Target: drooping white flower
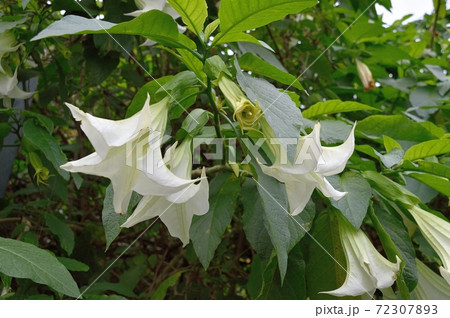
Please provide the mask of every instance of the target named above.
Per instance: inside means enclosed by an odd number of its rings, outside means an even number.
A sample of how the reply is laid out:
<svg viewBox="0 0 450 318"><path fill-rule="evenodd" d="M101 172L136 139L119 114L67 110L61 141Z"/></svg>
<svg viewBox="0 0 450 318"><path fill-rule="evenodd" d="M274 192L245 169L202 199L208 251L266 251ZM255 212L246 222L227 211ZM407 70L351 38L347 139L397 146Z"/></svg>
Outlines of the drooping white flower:
<svg viewBox="0 0 450 318"><path fill-rule="evenodd" d="M166 197L160 196L147 196L143 197L133 213L122 226L128 228L140 222L159 216L168 229L171 235L180 239L184 245L189 244L189 231L193 215L204 215L209 209L209 204L208 200L209 194L209 188L205 171L203 167L200 184L192 185L178 193ZM192 161L191 140L185 140L178 148L175 143L165 154L165 162L170 166L170 170L177 176L184 179L191 179Z"/></svg>
<svg viewBox="0 0 450 318"><path fill-rule="evenodd" d="M400 259L397 255L397 262L393 263L384 258L375 248L362 230L357 230L350 224L342 216L338 216L339 232L340 238L344 251L347 265L346 269L347 273L346 279L341 287L336 290L321 292L340 297L347 296L357 296L366 294L373 295L376 289L382 289L391 286L394 282L400 269Z"/></svg>
<svg viewBox="0 0 450 318"><path fill-rule="evenodd" d="M16 41L14 34L10 32L2 32L4 33L0 33L0 73L5 73L4 69L3 69L1 61L2 61L2 57L7 53L13 52L16 51L19 46L19 45L15 46L13 45L17 42Z"/></svg>
<svg viewBox="0 0 450 318"><path fill-rule="evenodd" d="M21 89L17 86L18 82L17 75L17 68L12 77L4 73L0 72L0 99L4 99L6 102L6 106L10 106L10 99L25 99L31 97L35 92L26 92Z"/></svg>
<svg viewBox="0 0 450 318"><path fill-rule="evenodd" d="M135 3L139 10L134 11L125 15L127 15L136 17L146 12L153 10L158 10L168 14L174 19L180 18L180 14L169 4L167 0L135 0ZM150 46L155 44L157 42L147 39L141 46ZM186 28L177 24L179 33L184 33L186 30Z"/></svg>
<svg viewBox="0 0 450 318"><path fill-rule="evenodd" d="M448 284L450 284L450 223L440 218L435 215L424 210L417 206L414 206L408 209L412 216L413 216L425 238L430 244L439 256L443 264L439 269L441 274Z"/></svg>
<svg viewBox="0 0 450 318"><path fill-rule="evenodd" d="M418 282L416 287L411 293L414 299L421 300L450 300L450 285L443 278L438 275L419 260L417 258L416 261L418 272Z"/></svg>
<svg viewBox="0 0 450 318"><path fill-rule="evenodd" d="M354 150L354 126L347 140L341 145L334 147L322 147L320 143L320 122L318 122L310 134L299 138L297 145L296 159L294 163L288 162L286 151L281 147L275 152L275 161L272 166L260 165L264 173L273 177L280 181L285 183L286 190L290 207L290 214L295 215L302 212L313 192L316 187L326 196L338 200L347 193L338 191L327 181L326 176L334 175L343 171L347 162ZM265 136L273 141L274 135L269 132L271 129L263 119L261 122L263 132Z"/></svg>
<svg viewBox="0 0 450 318"><path fill-rule="evenodd" d="M149 105L150 97L148 96L143 108L132 117L122 120L115 121L96 117L86 113L74 106L66 103L75 119L81 122L81 127L91 142L96 151L88 156L75 161L69 162L61 166L62 169L72 172L78 172L110 178L114 191L113 201L115 212L120 213L126 212L132 192L136 191L142 195L168 195L176 193L184 189L196 180L179 178L170 171L163 162L160 146L162 133L166 127L169 102L168 97L153 105Z"/></svg>

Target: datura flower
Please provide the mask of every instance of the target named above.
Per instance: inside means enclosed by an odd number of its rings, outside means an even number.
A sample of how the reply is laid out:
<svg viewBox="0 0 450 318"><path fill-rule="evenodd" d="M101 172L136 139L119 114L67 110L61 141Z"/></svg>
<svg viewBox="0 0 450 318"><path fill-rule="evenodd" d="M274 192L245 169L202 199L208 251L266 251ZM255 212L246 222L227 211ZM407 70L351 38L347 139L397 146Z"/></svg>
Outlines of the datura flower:
<svg viewBox="0 0 450 318"><path fill-rule="evenodd" d="M450 223L433 214L426 211L417 206L414 206L408 209L411 214L417 223L423 235L437 253L439 256L443 264L439 269L443 278L450 284Z"/></svg>
<svg viewBox="0 0 450 318"><path fill-rule="evenodd" d="M384 258L376 249L362 230L356 230L349 222L339 215L338 219L340 240L343 247L347 265L347 276L342 286L336 290L321 292L339 297L348 296L357 296L366 294L373 295L376 289L382 289L391 286L394 282L400 270L401 259L397 256L397 262L393 263Z"/></svg>
<svg viewBox="0 0 450 318"><path fill-rule="evenodd" d="M218 79L218 85L225 97L229 104L234 110L234 114L233 116L234 120L238 121L242 130L251 129L257 123L261 116L261 109L258 104L254 104L249 100L247 98L238 85L231 80L225 75L221 74Z"/></svg>
<svg viewBox="0 0 450 318"><path fill-rule="evenodd" d="M341 145L334 147L322 147L320 143L320 122L318 122L311 133L298 139L296 155L296 159L294 163L288 162L286 150L280 146L275 153L275 163L271 166L267 166L259 163L263 172L275 178L279 181L285 183L286 190L290 207L290 214L296 215L302 212L313 192L316 187L327 197L332 197L335 201L340 199L347 193L338 191L329 183L325 177L337 174L343 171L347 162L354 150L354 126L347 140ZM263 133L271 144L278 143L274 137L271 128L264 120L261 123Z"/></svg>
<svg viewBox="0 0 450 318"><path fill-rule="evenodd" d="M163 12L169 15L174 19L180 18L180 14L169 4L167 0L135 0L135 3L139 10L134 11L125 15L127 15L136 17L146 12L153 10L158 10ZM151 40L146 40L141 46L150 46L157 43ZM186 30L185 27L178 25L178 31L183 34Z"/></svg>
<svg viewBox="0 0 450 318"><path fill-rule="evenodd" d="M169 103L169 96L159 102L149 106L150 98L149 95L142 109L130 118L116 121L100 118L87 114L71 104L66 103L75 119L81 122L81 127L95 148L95 152L81 159L69 162L61 166L62 169L72 172L78 172L110 178L114 192L113 204L116 212L121 214L127 210L132 191L136 191L142 195L171 195L183 190L196 181L179 178L170 171L163 162L160 146L161 146L162 133L166 127Z"/></svg>
<svg viewBox="0 0 450 318"><path fill-rule="evenodd" d="M418 281L417 285L411 294L415 299L420 300L450 300L450 286L443 278L438 275L419 260L416 258L416 263L418 271Z"/></svg>
<svg viewBox="0 0 450 318"><path fill-rule="evenodd" d="M360 61L356 59L357 68L357 72L360 79L363 85L364 89L365 92L373 90L375 87L375 82L372 76L372 74L370 70L367 65Z"/></svg>
<svg viewBox="0 0 450 318"><path fill-rule="evenodd" d="M5 106L10 107L10 99L25 99L31 97L35 92L26 92L22 90L17 86L18 82L17 75L17 68L11 78L9 75L0 72L0 99L4 99Z"/></svg>
<svg viewBox="0 0 450 318"><path fill-rule="evenodd" d="M14 34L9 32L2 32L4 33L0 33L0 71L1 73L5 73L1 63L3 56L7 53L13 52L16 51L19 46L19 45L15 46L13 45L17 42L16 41Z"/></svg>
<svg viewBox="0 0 450 318"><path fill-rule="evenodd" d="M204 215L209 209L209 204L208 200L209 194L209 188L205 171L203 167L200 183L189 187L183 190L187 195L182 196L178 194L174 194L166 197L160 196L147 196L143 197L133 213L122 226L128 228L140 222L159 216L162 221L167 227L171 235L178 238L182 241L184 246L189 243L189 231L193 215ZM170 166L170 170L177 176L184 179L191 179L192 161L191 140L187 139L177 149L175 144L167 150L164 158L166 163Z"/></svg>

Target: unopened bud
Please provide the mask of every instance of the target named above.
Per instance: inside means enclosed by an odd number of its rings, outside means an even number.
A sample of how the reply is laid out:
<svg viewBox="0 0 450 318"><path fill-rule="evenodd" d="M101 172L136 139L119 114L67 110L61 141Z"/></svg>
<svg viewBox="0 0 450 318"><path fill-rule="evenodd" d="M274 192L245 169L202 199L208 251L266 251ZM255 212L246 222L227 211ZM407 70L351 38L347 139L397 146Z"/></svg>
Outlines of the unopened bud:
<svg viewBox="0 0 450 318"><path fill-rule="evenodd" d="M356 60L357 68L358 75L363 85L364 89L365 92L373 90L375 87L375 83L370 70L367 65L362 62L358 60Z"/></svg>
<svg viewBox="0 0 450 318"><path fill-rule="evenodd" d="M230 105L234 110L233 116L234 120L238 121L240 125L242 130L251 129L258 121L261 116L261 110L258 104L253 104L245 95L236 83L235 83L222 74L218 79L218 83L219 87Z"/></svg>

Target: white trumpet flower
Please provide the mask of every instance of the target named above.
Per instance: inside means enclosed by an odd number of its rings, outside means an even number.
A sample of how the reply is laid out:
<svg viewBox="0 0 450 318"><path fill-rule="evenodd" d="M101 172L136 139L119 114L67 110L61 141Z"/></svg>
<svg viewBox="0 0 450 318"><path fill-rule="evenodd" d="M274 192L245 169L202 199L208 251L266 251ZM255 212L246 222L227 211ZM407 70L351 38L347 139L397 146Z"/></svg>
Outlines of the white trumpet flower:
<svg viewBox="0 0 450 318"><path fill-rule="evenodd" d="M125 15L127 15L136 17L146 12L153 10L158 10L163 12L171 16L174 20L180 17L180 14L169 4L167 0L135 0L135 3L139 10L134 11ZM155 44L156 42L148 39L140 46L150 46ZM178 31L183 34L186 30L186 28L177 24L178 26Z"/></svg>
<svg viewBox="0 0 450 318"><path fill-rule="evenodd" d="M177 193L196 181L177 177L166 166L163 161L160 147L162 133L166 127L169 102L168 97L153 105L149 105L150 97L148 96L143 108L132 117L116 121L100 118L87 114L71 104L66 103L76 120L81 122L81 127L95 148L95 152L81 159L64 164L60 168L72 172L78 172L110 178L114 191L113 203L115 211L121 214L126 212L132 192L136 191L142 195L169 195Z"/></svg>
<svg viewBox="0 0 450 318"><path fill-rule="evenodd" d="M443 278L450 284L450 223L424 210L417 206L409 207L409 211L417 223L423 235L437 253L439 256L443 264L439 269Z"/></svg>
<svg viewBox="0 0 450 318"><path fill-rule="evenodd" d="M419 260L417 258L416 261L418 272L418 281L417 285L411 294L415 299L420 300L450 300L450 286L443 278L438 275Z"/></svg>
<svg viewBox="0 0 450 318"><path fill-rule="evenodd" d="M209 209L209 204L208 200L209 194L209 188L206 176L204 167L201 176L201 181L198 185L193 184L178 193L166 197L158 196L144 196L133 213L122 226L128 228L140 222L159 216L168 229L171 235L178 238L182 241L184 246L189 243L189 231L193 215L204 215ZM185 140L178 148L175 143L166 153L164 158L173 173L180 178L187 179L191 179L192 161L191 140Z"/></svg>
<svg viewBox="0 0 450 318"><path fill-rule="evenodd" d="M366 294L373 295L376 289L382 289L391 286L394 282L400 269L400 259L397 255L397 262L393 263L384 258L375 248L365 234L361 230L357 230L339 215L338 219L340 239L343 247L347 264L347 276L342 286L336 290L321 292L340 297L347 296L357 296Z"/></svg>
<svg viewBox="0 0 450 318"><path fill-rule="evenodd" d="M302 212L313 192L316 187L327 197L332 197L335 201L340 199L347 193L338 191L329 183L325 177L337 174L343 171L347 162L354 150L354 126L347 140L341 145L334 147L322 147L320 143L320 122L318 122L311 133L298 139L297 148L296 159L294 163L290 163L287 159L286 151L280 147L281 149L275 153L275 163L271 166L266 166L260 163L261 168L265 174L272 176L281 182L285 183L286 190L290 207L290 214L296 215ZM270 127L264 127L268 123L263 120L261 122L263 131L268 139L274 140L274 136L271 136Z"/></svg>
<svg viewBox="0 0 450 318"><path fill-rule="evenodd" d="M9 75L0 72L0 99L4 99L4 101L7 107L11 107L10 103L11 99L25 99L31 97L35 92L26 92L22 90L17 86L18 82L17 75L17 68L11 78Z"/></svg>

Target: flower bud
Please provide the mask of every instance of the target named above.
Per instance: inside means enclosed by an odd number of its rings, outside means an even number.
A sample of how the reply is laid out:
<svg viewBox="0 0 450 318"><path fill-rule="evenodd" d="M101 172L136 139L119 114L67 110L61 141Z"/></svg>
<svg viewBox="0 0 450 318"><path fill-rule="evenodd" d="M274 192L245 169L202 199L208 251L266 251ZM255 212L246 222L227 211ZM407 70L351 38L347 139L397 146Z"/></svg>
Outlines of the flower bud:
<svg viewBox="0 0 450 318"><path fill-rule="evenodd" d="M35 177L37 185L42 184L47 185L46 181L50 176L48 168L45 167L37 154L33 152L29 152L28 156L30 163L34 169L35 170L34 179Z"/></svg>
<svg viewBox="0 0 450 318"><path fill-rule="evenodd" d="M357 68L358 75L364 87L365 92L373 90L375 87L375 83L370 70L367 65L362 62L358 60L356 60Z"/></svg>
<svg viewBox="0 0 450 318"><path fill-rule="evenodd" d="M239 122L242 130L247 130L253 127L258 121L261 116L261 110L258 104L254 104L249 100L247 98L237 84L236 84L225 76L222 73L219 77L218 82L219 87L230 105L234 110L233 119Z"/></svg>

